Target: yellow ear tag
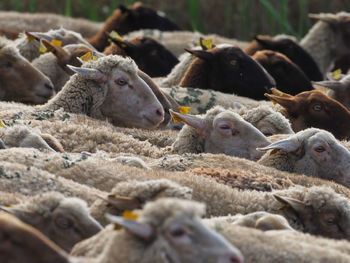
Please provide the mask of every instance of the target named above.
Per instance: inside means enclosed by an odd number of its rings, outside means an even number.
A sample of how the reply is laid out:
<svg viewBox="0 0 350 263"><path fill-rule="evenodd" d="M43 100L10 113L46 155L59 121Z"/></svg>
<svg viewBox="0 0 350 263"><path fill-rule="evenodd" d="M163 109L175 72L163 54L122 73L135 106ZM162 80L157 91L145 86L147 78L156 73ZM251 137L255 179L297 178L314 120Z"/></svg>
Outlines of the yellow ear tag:
<svg viewBox="0 0 350 263"><path fill-rule="evenodd" d="M171 113L173 121L175 122L173 123L177 123L182 122L182 119L176 115L172 113Z"/></svg>
<svg viewBox="0 0 350 263"><path fill-rule="evenodd" d="M338 69L332 72L332 76L335 80L339 80L341 77L341 73L342 73L341 69Z"/></svg>
<svg viewBox="0 0 350 263"><path fill-rule="evenodd" d="M272 100L270 101L274 104L272 105L276 105L278 103L276 101Z"/></svg>
<svg viewBox="0 0 350 263"><path fill-rule="evenodd" d="M124 41L122 37L115 31L113 31L108 35L113 39L114 39L118 41Z"/></svg>
<svg viewBox="0 0 350 263"><path fill-rule="evenodd" d="M51 39L51 44L61 47L59 46L62 46L62 41L53 39L52 41Z"/></svg>
<svg viewBox="0 0 350 263"><path fill-rule="evenodd" d="M188 112L192 109L189 107L185 107L179 106L178 109L180 113L184 114L188 114Z"/></svg>
<svg viewBox="0 0 350 263"><path fill-rule="evenodd" d="M130 220L137 220L139 217L139 215L128 210L125 210L123 213L123 218Z"/></svg>
<svg viewBox="0 0 350 263"><path fill-rule="evenodd" d="M44 54L44 53L48 52L47 48L46 48L42 42L43 41L40 41L39 52L40 54Z"/></svg>
<svg viewBox="0 0 350 263"><path fill-rule="evenodd" d="M90 61L93 57L92 52L90 51L88 52L79 58L82 60L85 62L86 62Z"/></svg>
<svg viewBox="0 0 350 263"><path fill-rule="evenodd" d="M198 45L201 46L205 46L208 50L211 49L212 49L214 41L212 38L207 38L209 39L201 39L199 43L198 41Z"/></svg>
<svg viewBox="0 0 350 263"><path fill-rule="evenodd" d="M282 205L282 206L277 209L279 210L283 210L291 206L289 204L286 204Z"/></svg>
<svg viewBox="0 0 350 263"><path fill-rule="evenodd" d="M282 92L280 92L279 95L281 97L285 94Z"/></svg>
<svg viewBox="0 0 350 263"><path fill-rule="evenodd" d="M35 40L35 37L31 35L26 35L26 38L27 42L31 42L31 41Z"/></svg>
<svg viewBox="0 0 350 263"><path fill-rule="evenodd" d="M0 127L4 128L8 128L7 127L3 121L1 119L0 122Z"/></svg>

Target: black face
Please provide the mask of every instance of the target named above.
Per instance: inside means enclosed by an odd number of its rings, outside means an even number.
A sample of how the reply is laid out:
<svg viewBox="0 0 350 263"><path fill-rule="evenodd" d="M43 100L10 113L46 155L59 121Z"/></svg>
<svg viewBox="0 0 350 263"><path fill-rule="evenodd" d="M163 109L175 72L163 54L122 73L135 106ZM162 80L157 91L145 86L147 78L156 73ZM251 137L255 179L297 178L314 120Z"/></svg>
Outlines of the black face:
<svg viewBox="0 0 350 263"><path fill-rule="evenodd" d="M180 29L177 25L170 21L167 17L159 15L157 12L143 5L140 6L134 9L127 9L128 14L129 16L129 20L132 24L135 30L146 28L153 29L158 29L162 31L171 31L180 30Z"/></svg>
<svg viewBox="0 0 350 263"><path fill-rule="evenodd" d="M224 92L257 99L266 99L263 93L269 92L270 88L275 87L275 82L273 79L262 66L243 52L240 48L234 47L230 47L224 48L218 50L210 65L211 76L210 80L212 89Z"/></svg>
<svg viewBox="0 0 350 263"><path fill-rule="evenodd" d="M309 79L315 81L323 79L322 75L316 63L313 59L310 54L295 42L289 39L284 39L280 40L276 40L274 47L270 49L279 52L285 55L301 68Z"/></svg>
<svg viewBox="0 0 350 263"><path fill-rule="evenodd" d="M294 95L304 91L312 90L313 88L310 81L301 69L298 66L280 58L279 60L264 64L263 62L262 65L272 76L275 80L278 89L289 94Z"/></svg>
<svg viewBox="0 0 350 263"><path fill-rule="evenodd" d="M172 53L161 44L149 37L144 37L134 42L132 41L130 42L134 44L133 46L124 48L127 55L134 59L139 68L146 73L151 77L157 77L166 76L179 61Z"/></svg>

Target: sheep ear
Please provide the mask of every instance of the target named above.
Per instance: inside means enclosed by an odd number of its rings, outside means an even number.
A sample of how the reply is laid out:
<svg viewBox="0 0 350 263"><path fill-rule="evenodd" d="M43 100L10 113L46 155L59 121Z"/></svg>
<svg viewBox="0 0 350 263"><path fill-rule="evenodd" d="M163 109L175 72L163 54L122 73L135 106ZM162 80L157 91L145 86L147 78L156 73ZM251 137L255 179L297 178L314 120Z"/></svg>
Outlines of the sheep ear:
<svg viewBox="0 0 350 263"><path fill-rule="evenodd" d="M136 48L136 46L130 42L126 40L117 39L113 38L110 38L112 42L119 46L119 47L123 49L128 48L132 49Z"/></svg>
<svg viewBox="0 0 350 263"><path fill-rule="evenodd" d="M129 197L112 194L110 195L108 195L108 199L106 201L115 207L121 210L133 210L139 208L141 208L141 204L139 200L136 198Z"/></svg>
<svg viewBox="0 0 350 263"><path fill-rule="evenodd" d="M317 82L312 82L312 84L313 84L325 87L331 89L335 91L342 91L346 90L346 87L342 82L338 81L321 81Z"/></svg>
<svg viewBox="0 0 350 263"><path fill-rule="evenodd" d="M280 95L275 95L266 93L263 95L271 100L271 101L279 104L285 108L290 109L295 109L297 105L297 103L294 99L294 97L289 95L291 97Z"/></svg>
<svg viewBox="0 0 350 263"><path fill-rule="evenodd" d="M334 14L322 13L320 14L309 14L309 17L313 19L315 19L331 24L335 24L339 22L339 21L336 15Z"/></svg>
<svg viewBox="0 0 350 263"><path fill-rule="evenodd" d="M138 237L148 241L152 239L154 235L155 234L153 229L149 224L145 223L138 222L133 220L126 219L122 217L110 215L111 214L105 214L106 218L112 223L116 224L123 227L124 228L129 232Z"/></svg>
<svg viewBox="0 0 350 263"><path fill-rule="evenodd" d="M175 122L179 122L180 121L196 129L200 136L204 138L205 138L209 137L210 133L208 125L206 124L204 120L196 116L188 114L183 114L176 112L172 111L174 110L169 109L169 111L173 118Z"/></svg>
<svg viewBox="0 0 350 263"><path fill-rule="evenodd" d="M1 138L0 140L0 149L7 149L6 145L5 144Z"/></svg>
<svg viewBox="0 0 350 263"><path fill-rule="evenodd" d="M257 150L262 151L267 151L273 149L282 150L288 152L297 152L301 147L301 145L299 141L295 138L291 138L289 139L283 140L275 142L265 147L261 148L257 148Z"/></svg>
<svg viewBox="0 0 350 263"><path fill-rule="evenodd" d="M72 66L73 65L67 65L68 68L79 75L87 79L95 80L98 82L104 82L107 80L107 76L103 73L96 69L85 68Z"/></svg>
<svg viewBox="0 0 350 263"><path fill-rule="evenodd" d="M209 61L213 59L214 57L214 55L212 53L205 50L194 50L185 48L185 52L186 51L195 56L204 60Z"/></svg>
<svg viewBox="0 0 350 263"><path fill-rule="evenodd" d="M23 210L10 207L0 206L0 210L4 211L15 216L22 221L35 227L36 226L40 224L44 219L42 216L36 213L30 212Z"/></svg>
<svg viewBox="0 0 350 263"><path fill-rule="evenodd" d="M69 61L70 57L70 56L67 51L62 48L62 47L55 45L44 39L41 39L41 41L47 49L48 51L53 53L56 57L58 61L58 63L62 68L62 66L66 66Z"/></svg>
<svg viewBox="0 0 350 263"><path fill-rule="evenodd" d="M293 210L298 214L305 214L311 212L310 210L310 206L299 200L288 197L277 195L279 194L273 194L274 198L285 206L280 209L282 209L290 207Z"/></svg>
<svg viewBox="0 0 350 263"><path fill-rule="evenodd" d="M119 9L120 9L122 14L126 14L130 12L130 9L129 9L125 6L121 4L120 6L119 4Z"/></svg>
<svg viewBox="0 0 350 263"><path fill-rule="evenodd" d="M272 40L274 39L265 39L260 36L255 36L254 39L260 44L264 47L267 48L271 48L275 46L277 44Z"/></svg>

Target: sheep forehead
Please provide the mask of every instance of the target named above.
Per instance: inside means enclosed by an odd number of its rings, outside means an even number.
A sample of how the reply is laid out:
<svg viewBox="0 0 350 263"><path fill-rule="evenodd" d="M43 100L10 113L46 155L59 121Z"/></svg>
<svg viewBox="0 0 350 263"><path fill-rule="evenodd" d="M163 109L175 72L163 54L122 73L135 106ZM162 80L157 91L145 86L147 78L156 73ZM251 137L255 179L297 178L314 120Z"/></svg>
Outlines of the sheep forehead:
<svg viewBox="0 0 350 263"><path fill-rule="evenodd" d="M252 109L245 112L243 116L244 119L252 123L256 123L263 119L267 116L276 112L269 107L264 105Z"/></svg>
<svg viewBox="0 0 350 263"><path fill-rule="evenodd" d="M281 34L274 36L273 39L278 40L282 40L287 39L291 40L295 42L297 42L297 39L293 36L284 34Z"/></svg>
<svg viewBox="0 0 350 263"><path fill-rule="evenodd" d="M58 207L59 208L65 210L70 213L80 217L89 215L89 210L87 205L86 202L78 198L66 198L62 199Z"/></svg>
<svg viewBox="0 0 350 263"><path fill-rule="evenodd" d="M1 49L1 42L0 45L0 52L9 56L16 58L16 63L26 64L26 60L20 55L19 51L16 47L8 45L4 46Z"/></svg>
<svg viewBox="0 0 350 263"><path fill-rule="evenodd" d="M307 190L305 194L304 201L306 201L312 205L314 209L331 208L335 208L340 214L349 218L350 221L350 203L348 199L340 194L336 193L332 188L323 186L314 186Z"/></svg>
<svg viewBox="0 0 350 263"><path fill-rule="evenodd" d="M171 198L161 198L157 200L146 204L142 212L141 220L148 222L155 226L161 225L170 218L176 218L183 217L191 218L202 217L205 212L205 205L194 201L186 200Z"/></svg>
<svg viewBox="0 0 350 263"><path fill-rule="evenodd" d="M308 139L317 133L321 131L323 131L323 130L316 128L309 128L304 130L303 130L294 135L299 141L305 141L310 140Z"/></svg>
<svg viewBox="0 0 350 263"><path fill-rule="evenodd" d="M50 216L51 212L55 210L60 204L60 202L64 199L63 195L57 192L48 192L46 193L40 194L32 197L26 201L26 202L19 205L20 208L22 208L27 211L31 211L41 215L44 217L46 217Z"/></svg>
<svg viewBox="0 0 350 263"><path fill-rule="evenodd" d="M102 57L97 60L91 60L88 62L83 64L84 69L85 68L92 68L97 69L104 73L110 73L115 69L121 69L126 72L132 75L136 75L137 73L138 68L134 61L130 58L123 58L122 56L116 55L110 55L108 56Z"/></svg>

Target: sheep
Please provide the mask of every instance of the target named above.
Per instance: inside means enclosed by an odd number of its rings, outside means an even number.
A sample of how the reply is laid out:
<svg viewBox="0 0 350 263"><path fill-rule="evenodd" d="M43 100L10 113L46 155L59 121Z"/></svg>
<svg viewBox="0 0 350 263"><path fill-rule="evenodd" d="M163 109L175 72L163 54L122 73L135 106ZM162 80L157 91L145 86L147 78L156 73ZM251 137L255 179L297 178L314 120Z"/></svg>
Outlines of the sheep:
<svg viewBox="0 0 350 263"><path fill-rule="evenodd" d="M114 12L105 22L103 26L96 35L88 39L89 43L93 45L97 50L101 52L109 45L108 38L104 32L110 32L115 31L122 35L123 35L129 32L143 28L155 28L164 31L172 31L179 30L179 27L168 19L165 15L161 15L152 9L148 6L139 2L137 2L129 8L121 5Z"/></svg>
<svg viewBox="0 0 350 263"><path fill-rule="evenodd" d="M183 31L178 31L166 32L155 29L144 29L140 30L134 31L124 36L127 40L139 36L148 36L153 38L160 42L176 56L179 57L183 52L185 48L191 48L197 44L199 38L202 37L206 39L211 38L217 44L226 44L235 45L243 49L248 45L248 43L234 39L225 38L225 37L214 34L209 34L205 35L201 33L197 32Z"/></svg>
<svg viewBox="0 0 350 263"><path fill-rule="evenodd" d="M263 93L270 90L270 88L275 86L275 81L266 71L261 65L247 55L238 47L230 46L232 47L218 48L216 47L209 50L186 50L197 57L192 63L181 80L178 86L205 89L217 90L226 93L234 93L238 95L249 97L255 99L264 99Z"/></svg>
<svg viewBox="0 0 350 263"><path fill-rule="evenodd" d="M235 225L243 226L247 227L254 228L264 231L277 230L281 230L285 229L290 230L294 230L283 216L266 212L255 212L244 215L238 214L233 216L231 215L219 217L215 217L208 219L201 220L206 224L214 225L216 226L226 222Z"/></svg>
<svg viewBox="0 0 350 263"><path fill-rule="evenodd" d="M17 204L26 200L27 198L27 196L17 193L10 193L6 191L0 191L0 206L10 207L11 206Z"/></svg>
<svg viewBox="0 0 350 263"><path fill-rule="evenodd" d="M350 85L350 75L342 75L340 79L336 80L332 78L331 74L327 75L330 80L326 81L314 82L315 85L319 85L328 88L327 93L326 93L329 97L338 101L344 105L349 111L350 109L350 95L348 89L349 91Z"/></svg>
<svg viewBox="0 0 350 263"><path fill-rule="evenodd" d="M97 235L76 245L73 249L71 255L76 256L83 256L93 258L103 258L103 262L191 262L243 262L243 257L239 251L233 247L213 231L206 227L201 223L200 218L204 212L204 205L192 201L167 198L163 198L156 201L146 204L139 217L136 221L109 215L108 218L117 225L121 225L124 229L115 231L110 226Z"/></svg>
<svg viewBox="0 0 350 263"><path fill-rule="evenodd" d="M67 65L71 65L79 67L81 63L78 58L90 52L96 56L102 57L99 54L88 47L82 44L77 44L67 45L63 47L56 46L45 40L41 41L51 52L44 54L37 58L32 61L32 65L38 69L48 77L49 77L53 84L56 92L59 92L69 79L74 73Z"/></svg>
<svg viewBox="0 0 350 263"><path fill-rule="evenodd" d="M347 43L347 39L349 36L347 29L347 25L349 13L344 12L340 12L336 14L327 14L323 13L319 14L310 14L309 17L319 20L309 31L300 42L300 45L311 55L318 65L322 73L325 74L330 66L333 59L340 56L345 55L350 53L349 45Z"/></svg>
<svg viewBox="0 0 350 263"><path fill-rule="evenodd" d="M308 78L302 70L288 58L282 54L274 51L268 50L264 50L256 52L256 53L251 57L261 64L274 79L276 82L276 87L280 90L288 93L292 95L295 95L303 91L313 90L313 86Z"/></svg>
<svg viewBox="0 0 350 263"><path fill-rule="evenodd" d="M102 57L96 61L92 60L86 63L80 68L70 66L77 74L73 75L58 94L44 105L36 109L40 112L47 111L56 111L62 108L64 111L74 113L87 115L99 119L109 118L112 123L119 125L154 128L158 126L164 119L164 109L150 88L139 75L136 64L131 59L113 55L114 56ZM124 106L133 104L132 108ZM33 115L34 108L30 111Z"/></svg>
<svg viewBox="0 0 350 263"><path fill-rule="evenodd" d="M0 130L0 137L3 143L3 148L14 147L22 147L31 148L31 147L43 150L48 149L46 150L53 151L58 151L62 152L64 151L63 147L59 141L51 135L47 134L41 134L40 130L35 130L31 129L26 126L22 125L16 125L11 127L5 128Z"/></svg>
<svg viewBox="0 0 350 263"><path fill-rule="evenodd" d="M47 77L34 67L23 57L19 53L18 49L8 40L0 36L0 71L1 85L0 100L13 101L34 104L44 104L49 98L55 94L52 83Z"/></svg>
<svg viewBox="0 0 350 263"><path fill-rule="evenodd" d="M248 55L253 56L257 51L262 50L271 50L279 52L285 55L301 69L310 80L317 81L323 80L323 76L315 61L307 51L297 43L297 41L289 36L282 35L278 35L272 38L272 37L265 35L259 35L254 37L254 39L244 50Z"/></svg>
<svg viewBox="0 0 350 263"><path fill-rule="evenodd" d="M259 159L262 155L255 149L261 145L267 145L269 142L265 136L260 131L237 114L232 111L223 109L222 107L217 106L206 113L206 115L201 118L193 115L188 115L172 112L174 117L187 124L180 132L175 142L173 143L171 151L173 153L199 153L203 152L218 153L223 153L253 160Z"/></svg>
<svg viewBox="0 0 350 263"><path fill-rule="evenodd" d="M65 198L62 194L55 192L48 192L31 197L22 203L9 207L1 207L1 209L16 216L18 218L25 223L30 225L39 230L63 249L68 252L72 249L75 244L94 235L100 231L102 227L89 213L87 205L84 201L78 198Z"/></svg>
<svg viewBox="0 0 350 263"><path fill-rule="evenodd" d="M282 107L278 109L286 118L290 120L293 130L296 132L312 127L324 129L330 132L338 139L348 139L349 137L350 112L347 108L337 101L329 97L319 90L306 91L294 96L282 92L276 89L272 88L272 94L266 94L266 97L281 105Z"/></svg>
<svg viewBox="0 0 350 263"><path fill-rule="evenodd" d="M146 202L165 197L170 197L190 200L192 197L192 189L181 186L167 179L160 179L156 180L149 180L145 181L133 180L117 183L106 197L101 197L94 202L90 208L90 214L104 226L108 224L108 222L104 216L106 213L114 215L121 215L124 210L129 210L140 209Z"/></svg>
<svg viewBox="0 0 350 263"><path fill-rule="evenodd" d="M275 142L270 145L260 149L260 150L265 151L274 150L265 154L258 162L263 165L270 166L285 171L305 174L309 176L317 177L335 181L344 185L350 186L349 180L350 176L350 167L349 163L350 159L350 151L347 149L335 139L333 135L327 131L314 128L310 128L305 130L301 131L287 139Z"/></svg>
<svg viewBox="0 0 350 263"><path fill-rule="evenodd" d="M40 39L44 39L49 42L53 40L61 41L61 47L68 45L75 44L81 44L86 46L93 50L95 50L93 46L92 46L85 40L84 40L80 34L70 30L66 29L62 27L54 30L52 29L46 32L27 32L19 34L19 38L14 41L14 45L18 48L22 56L31 61L40 56L39 48L40 44Z"/></svg>
<svg viewBox="0 0 350 263"><path fill-rule="evenodd" d="M48 13L34 13L36 14L22 12L18 12L0 11L0 28L4 28L22 32L23 30L28 31L41 32L45 32L52 29L58 29L62 27L72 31L79 32L84 37L90 37L94 35L99 31L103 24L90 21L80 18L72 18L56 14Z"/></svg>
<svg viewBox="0 0 350 263"><path fill-rule="evenodd" d="M116 54L124 56L128 56L132 58L136 63L140 69L151 77L159 77L166 76L179 61L176 57L159 42L149 37L137 37L130 40L119 39L111 38L112 42L104 51L104 55Z"/></svg>
<svg viewBox="0 0 350 263"><path fill-rule="evenodd" d="M279 230L263 232L259 230L233 225L229 223L212 225L205 223L210 227L224 236L230 243L239 248L244 256L244 262L249 263L253 263L257 262L261 263L282 262L298 263L301 262L315 263L322 262L326 263L339 262L345 263L350 261L349 252L349 246L347 241L337 240L331 240L326 238L316 237L311 235L288 230Z"/></svg>
<svg viewBox="0 0 350 263"><path fill-rule="evenodd" d="M25 195L34 195L50 191L56 191L68 196L75 196L84 200L90 205L95 201L96 197L91 195L105 195L106 193L97 189L80 184L73 181L65 179L37 168L24 165L17 163L11 163L8 161L0 161L0 176L1 182L0 187L0 191ZM33 150L32 155L33 159L37 158L38 152L34 151ZM66 162L66 168L62 165L60 169L68 169L70 163Z"/></svg>

